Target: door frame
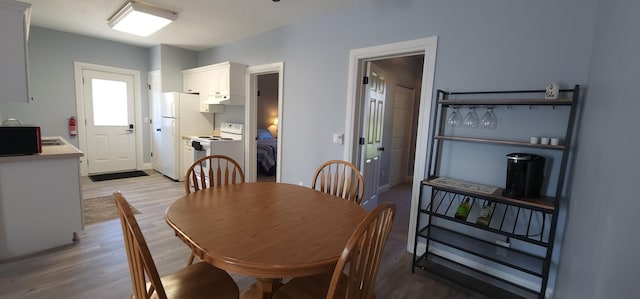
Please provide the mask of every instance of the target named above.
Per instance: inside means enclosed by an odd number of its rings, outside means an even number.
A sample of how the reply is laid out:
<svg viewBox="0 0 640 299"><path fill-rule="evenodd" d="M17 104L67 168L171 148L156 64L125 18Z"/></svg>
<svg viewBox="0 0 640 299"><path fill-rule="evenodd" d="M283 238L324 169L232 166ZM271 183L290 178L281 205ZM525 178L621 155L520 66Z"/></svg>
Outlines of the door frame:
<svg viewBox="0 0 640 299"><path fill-rule="evenodd" d="M276 166L276 182L280 182L282 166L282 138L283 140L282 127L284 122L283 107L283 97L284 91L283 87L284 77L284 62L275 62L275 63L253 66L248 66L246 74L246 94L248 95L245 99L245 131L244 135L247 141L245 143L245 177L247 182L255 182L257 178L256 139L257 123L256 125L257 113L257 80L259 75L278 73L278 114L277 143Z"/></svg>
<svg viewBox="0 0 640 299"><path fill-rule="evenodd" d="M153 70L148 72L147 76L148 90L148 105L149 109L148 113L148 117L150 121L147 123L149 132L150 151L152 155L150 158L150 168L160 171L161 167L160 165L161 161L158 159L161 159L159 152L159 148L156 148L154 142L156 142L156 138L154 126L159 126L161 119L160 112L156 115L156 110L159 111L161 107L154 107L161 101L158 101L155 105L153 96L156 95L162 98L161 74L161 70ZM154 82L151 78L156 78L160 82L157 87L152 84ZM158 90L158 95L153 91ZM158 161L158 165L155 164L156 159Z"/></svg>
<svg viewBox="0 0 640 299"><path fill-rule="evenodd" d="M134 122L137 128L134 132L135 136L136 158L136 169L143 169L143 155L142 116L140 71L115 67L74 61L74 71L76 95L76 113L78 136L78 144L80 149L83 153L87 153L86 122L83 82L83 70L90 70L104 72L109 72L133 76L134 100ZM82 176L88 175L87 158L84 156L80 156L80 172Z"/></svg>
<svg viewBox="0 0 640 299"><path fill-rule="evenodd" d="M421 182L426 174L426 159L428 154L428 139L419 137L429 135L429 125L431 117L432 99L434 84L437 43L438 36L406 41L350 50L349 55L349 65L345 132L344 161L357 161L359 153L358 134L362 131L360 122L362 114L360 110L362 98L361 80L363 73L363 68L365 61L424 54L423 74L421 85L421 89L416 146L416 155L414 165L414 173L412 185L411 207L407 240L407 251L412 252L414 243Z"/></svg>

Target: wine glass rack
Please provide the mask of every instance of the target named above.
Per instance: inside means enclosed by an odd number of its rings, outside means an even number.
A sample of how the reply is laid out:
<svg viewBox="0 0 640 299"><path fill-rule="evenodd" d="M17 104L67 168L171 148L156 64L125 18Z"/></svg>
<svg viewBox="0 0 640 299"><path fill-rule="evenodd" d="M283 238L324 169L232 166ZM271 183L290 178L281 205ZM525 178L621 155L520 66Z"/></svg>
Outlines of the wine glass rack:
<svg viewBox="0 0 640 299"><path fill-rule="evenodd" d="M562 89L559 93L568 97L559 99L540 99L535 97L544 95L544 90L453 92L438 90L436 103L432 115L430 146L428 161L429 176L421 182L414 248L412 270L421 269L460 282L493 298L545 298L549 275L558 219L559 204L562 197L572 133L580 87L576 85L573 89ZM466 142L561 152L559 171L555 179L554 195L535 198L511 198L503 196L503 188L488 186L441 177L440 170L444 142ZM447 107L474 107L479 106L569 106L563 145L533 144L517 140L457 136L445 133ZM491 202L493 210L487 225L477 223L480 207ZM455 218L456 208L467 198L471 199L470 209L466 219ZM420 253L418 244L424 245ZM504 273L517 273L508 277ZM525 279L513 279L513 277L525 277Z"/></svg>

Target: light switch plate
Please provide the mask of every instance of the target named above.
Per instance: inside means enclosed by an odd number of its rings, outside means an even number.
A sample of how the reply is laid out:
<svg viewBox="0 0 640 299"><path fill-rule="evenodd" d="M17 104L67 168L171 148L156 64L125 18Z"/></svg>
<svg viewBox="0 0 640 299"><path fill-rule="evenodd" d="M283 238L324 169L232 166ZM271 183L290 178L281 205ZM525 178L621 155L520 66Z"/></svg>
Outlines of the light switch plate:
<svg viewBox="0 0 640 299"><path fill-rule="evenodd" d="M338 144L343 144L343 134L341 133L334 133L333 136L333 143Z"/></svg>
<svg viewBox="0 0 640 299"><path fill-rule="evenodd" d="M545 95L545 99L558 99L559 93L559 85L556 83L550 83L546 89Z"/></svg>

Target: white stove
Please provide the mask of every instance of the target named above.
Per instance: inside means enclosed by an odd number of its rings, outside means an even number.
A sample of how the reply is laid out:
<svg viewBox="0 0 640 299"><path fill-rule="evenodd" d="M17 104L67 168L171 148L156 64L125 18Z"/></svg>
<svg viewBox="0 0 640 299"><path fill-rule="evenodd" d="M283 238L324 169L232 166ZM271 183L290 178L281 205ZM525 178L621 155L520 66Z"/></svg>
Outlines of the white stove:
<svg viewBox="0 0 640 299"><path fill-rule="evenodd" d="M218 136L199 136L192 138L192 141L195 141L203 143L207 143L213 141L233 141L242 140L243 128L243 124L221 122L220 135Z"/></svg>
<svg viewBox="0 0 640 299"><path fill-rule="evenodd" d="M244 144L242 136L243 136L243 124L222 122L220 130L220 136L199 136L191 138L191 144L194 149L194 153L193 162L203 157L211 155L224 155L233 158L242 168L244 171ZM208 173L207 168L204 173Z"/></svg>

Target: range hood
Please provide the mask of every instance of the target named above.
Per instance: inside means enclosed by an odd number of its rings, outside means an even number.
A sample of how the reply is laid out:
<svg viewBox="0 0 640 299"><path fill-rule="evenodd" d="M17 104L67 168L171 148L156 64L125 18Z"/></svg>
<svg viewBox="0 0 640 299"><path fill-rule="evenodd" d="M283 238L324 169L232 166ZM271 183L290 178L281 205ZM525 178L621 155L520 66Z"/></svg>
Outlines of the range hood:
<svg viewBox="0 0 640 299"><path fill-rule="evenodd" d="M220 94L218 93L214 95L208 95L207 98L206 103L209 104L236 105L244 105L245 99L244 95L240 95Z"/></svg>

